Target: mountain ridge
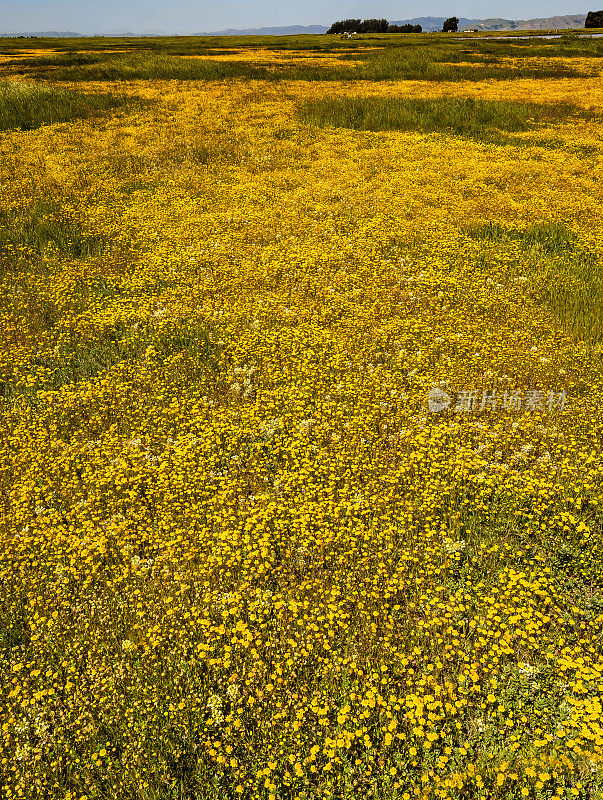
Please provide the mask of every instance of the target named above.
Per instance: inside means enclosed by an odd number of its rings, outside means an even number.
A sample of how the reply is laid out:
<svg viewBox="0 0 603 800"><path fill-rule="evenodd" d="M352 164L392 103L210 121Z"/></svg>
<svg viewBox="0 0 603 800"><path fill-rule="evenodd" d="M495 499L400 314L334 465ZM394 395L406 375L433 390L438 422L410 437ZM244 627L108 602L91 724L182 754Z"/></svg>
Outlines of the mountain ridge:
<svg viewBox="0 0 603 800"><path fill-rule="evenodd" d="M330 26L322 25L291 25L240 29L230 28L215 31L184 34L132 33L134 32L120 33L86 34L70 31L45 31L0 33L0 37L7 38L23 37L60 38L77 38L99 36L110 38L121 37L188 36L268 36L325 34ZM528 30L563 30L584 27L586 14L569 14L522 20L513 20L501 18L472 19L463 17L459 18L459 30L474 29L481 31ZM424 32L440 32L446 17L423 16L400 20L390 20L391 24L400 25L409 24L422 26Z"/></svg>
<svg viewBox="0 0 603 800"><path fill-rule="evenodd" d="M567 29L584 27L586 14L570 14L539 18L535 18L520 20L513 20L501 18L487 18L483 19L459 18L459 30L466 28L475 28L479 30L534 30ZM232 28L197 34L205 36L268 35L281 35L311 33L326 33L328 26L302 26L268 27L240 29ZM390 24L399 25L410 24L415 25L420 24L425 32L433 32L440 31L446 18L441 17L424 16L398 20L389 20Z"/></svg>
<svg viewBox="0 0 603 800"><path fill-rule="evenodd" d="M472 29L495 31L500 30L534 30L567 29L584 27L586 14L573 14L569 15L560 15L543 18L538 18L519 20L513 20L501 18L470 19L463 17L459 18L459 30ZM420 24L425 32L433 32L440 31L445 20L445 17L417 17L411 19L391 21L391 24L411 24L415 25Z"/></svg>

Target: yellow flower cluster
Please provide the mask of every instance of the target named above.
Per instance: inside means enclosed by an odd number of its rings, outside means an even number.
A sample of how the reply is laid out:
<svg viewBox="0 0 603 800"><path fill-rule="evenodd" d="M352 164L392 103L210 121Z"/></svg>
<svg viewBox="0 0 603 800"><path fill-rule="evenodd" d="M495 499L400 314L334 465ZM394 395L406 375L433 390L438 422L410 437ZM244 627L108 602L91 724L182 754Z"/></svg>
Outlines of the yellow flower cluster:
<svg viewBox="0 0 603 800"><path fill-rule="evenodd" d="M544 278L581 251L601 264L601 123L577 119L499 147L440 134L315 129L295 117L298 103L330 93L569 99L603 110L601 80L566 78L465 84L261 82L134 82L121 88L153 102L103 119L0 134L0 583L0 794L6 799L196 798L592 798L603 793L603 550L601 533L603 348L585 317L578 333ZM434 385L447 392L566 392L565 405L428 412L427 395ZM526 245L521 233L544 224L563 226L574 249L560 255Z"/></svg>

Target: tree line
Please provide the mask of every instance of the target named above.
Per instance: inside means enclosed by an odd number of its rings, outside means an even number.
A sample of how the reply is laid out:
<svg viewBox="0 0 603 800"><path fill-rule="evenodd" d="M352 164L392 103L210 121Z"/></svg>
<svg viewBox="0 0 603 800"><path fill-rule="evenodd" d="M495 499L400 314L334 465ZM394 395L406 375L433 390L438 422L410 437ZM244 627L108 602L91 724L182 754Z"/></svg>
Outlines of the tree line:
<svg viewBox="0 0 603 800"><path fill-rule="evenodd" d="M603 10L601 11L589 11L586 17L585 24L585 28L603 28Z"/></svg>
<svg viewBox="0 0 603 800"><path fill-rule="evenodd" d="M409 24L399 25L390 24L386 19L347 19L334 22L326 33L331 34L339 34L351 32L356 33L422 33L422 26ZM603 28L603 11L589 11L586 17L585 28ZM451 17L444 22L442 32L457 32L459 21L457 17Z"/></svg>
<svg viewBox="0 0 603 800"><path fill-rule="evenodd" d="M422 25L413 25L409 24L401 25L397 25L389 24L387 19L348 19L339 21L333 23L326 34L339 34L351 32L356 33L422 33Z"/></svg>

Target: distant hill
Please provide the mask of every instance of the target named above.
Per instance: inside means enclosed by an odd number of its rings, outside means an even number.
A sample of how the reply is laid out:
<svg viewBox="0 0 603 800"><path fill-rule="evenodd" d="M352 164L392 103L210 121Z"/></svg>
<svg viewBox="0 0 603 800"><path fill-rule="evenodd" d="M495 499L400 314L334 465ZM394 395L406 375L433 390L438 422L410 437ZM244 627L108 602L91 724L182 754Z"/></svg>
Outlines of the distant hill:
<svg viewBox="0 0 603 800"><path fill-rule="evenodd" d="M496 31L501 30L534 30L584 28L586 14L573 15L557 16L524 20L512 20L500 18L477 19L459 18L459 30L467 29L488 30ZM419 17L415 18L396 21L391 22L398 25L406 24L421 25L424 31L430 32L441 31L445 17Z"/></svg>
<svg viewBox="0 0 603 800"><path fill-rule="evenodd" d="M37 31L35 32L24 32L0 33L0 37L8 37L12 38L19 37L35 37L46 38L63 37L67 38L80 37L84 36L84 34L68 31L64 32L52 31L43 31L41 32Z"/></svg>
<svg viewBox="0 0 603 800"><path fill-rule="evenodd" d="M538 30L579 28L584 27L586 14L557 16L524 20L511 20L499 18L479 19L459 18L459 30L467 29L488 30L496 31L501 30ZM201 33L196 35L226 36L249 35L261 36L266 35L275 35L324 34L329 28L325 26L316 25L314 26L298 26L268 27L245 29L237 29L231 28L218 31ZM409 24L422 26L423 31L428 32L441 31L445 17L434 17L428 16L399 20L390 20L390 24L400 25Z"/></svg>
<svg viewBox="0 0 603 800"><path fill-rule="evenodd" d="M586 18L585 14L573 15L555 16L544 18L537 18L525 20L509 20L497 18L476 21L476 24L465 24L461 27L472 27L482 30L537 30L583 28Z"/></svg>
<svg viewBox="0 0 603 800"><path fill-rule="evenodd" d="M269 35L274 36L289 35L312 34L324 34L328 31L328 26L318 25L307 26L293 25L292 26L239 29L230 28L212 32L205 32L192 35L205 36L258 36Z"/></svg>
<svg viewBox="0 0 603 800"><path fill-rule="evenodd" d="M45 38L91 38L95 37L118 38L145 37L162 36L167 34L155 33L140 33L126 32L112 33L112 32L89 34L91 33L48 31L35 31L33 32L0 33L0 38L34 37Z"/></svg>
<svg viewBox="0 0 603 800"><path fill-rule="evenodd" d="M441 31L443 24L447 18L445 17L436 17L428 16L426 17L418 17L410 19L400 20L392 20L389 24L401 25L408 24L417 25L421 25L424 32L432 32ZM465 26L478 28L478 23L484 22L482 20L474 20L460 17L459 20L459 29Z"/></svg>
<svg viewBox="0 0 603 800"><path fill-rule="evenodd" d="M107 37L146 37L167 35L172 36L178 35L189 36L255 36L270 35L274 36L308 34L323 34L327 32L329 26L321 25L302 26L298 25L290 25L292 26L239 29L230 28L212 32L164 34L158 33L137 33L129 32L117 33L83 34L78 32L40 31L28 32L0 33L0 37L38 37L42 38L65 37L65 38L98 36Z"/></svg>
<svg viewBox="0 0 603 800"><path fill-rule="evenodd" d="M472 29L487 31L522 30L537 30L583 28L586 17L585 13L524 20L512 20L500 18L477 19L459 18L459 30ZM273 36L311 34L325 34L329 26L321 25L304 26L300 25L240 29L230 28L216 31L191 34L166 34L174 35L217 36ZM409 24L422 26L423 32L440 32L446 18L427 16L401 20L390 20L391 24L400 25ZM62 37L83 37L92 35L73 32L42 31L44 32L35 32L0 33L0 37L36 36L41 38ZM150 33L108 33L95 35L112 37L160 36L164 34Z"/></svg>

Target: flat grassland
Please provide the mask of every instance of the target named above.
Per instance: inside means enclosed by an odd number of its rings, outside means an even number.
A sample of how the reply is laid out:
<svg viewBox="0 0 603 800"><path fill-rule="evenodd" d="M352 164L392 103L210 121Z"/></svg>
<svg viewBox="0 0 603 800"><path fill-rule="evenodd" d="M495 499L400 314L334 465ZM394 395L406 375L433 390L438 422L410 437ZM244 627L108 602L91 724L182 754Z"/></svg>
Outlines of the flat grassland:
<svg viewBox="0 0 603 800"><path fill-rule="evenodd" d="M602 41L570 34L554 39L412 34L394 36L34 40L0 39L0 790L3 800L353 800L603 798L603 124ZM444 391L451 405L430 413L427 393Z"/></svg>

